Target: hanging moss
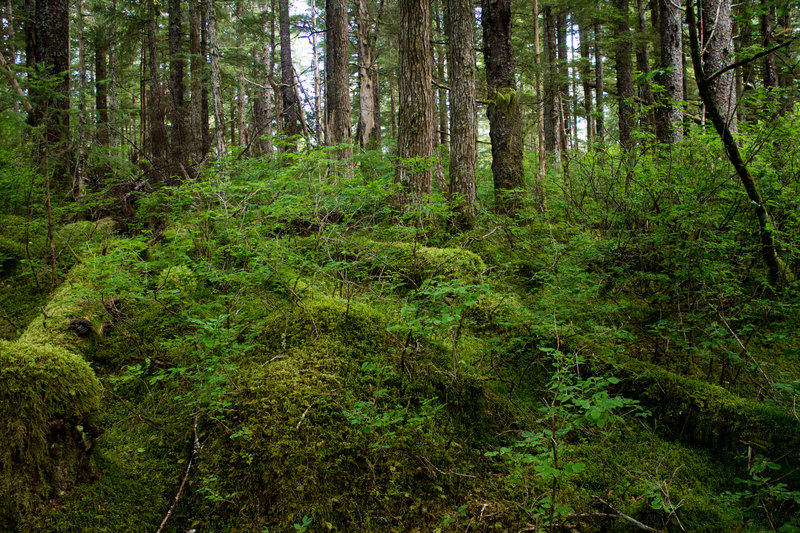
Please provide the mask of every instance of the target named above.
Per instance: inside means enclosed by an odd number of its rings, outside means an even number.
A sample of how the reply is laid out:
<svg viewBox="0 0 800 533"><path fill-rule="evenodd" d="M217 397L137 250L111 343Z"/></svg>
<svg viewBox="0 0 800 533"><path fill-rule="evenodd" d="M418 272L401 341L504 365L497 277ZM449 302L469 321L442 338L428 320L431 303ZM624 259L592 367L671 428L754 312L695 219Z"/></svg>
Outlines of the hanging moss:
<svg viewBox="0 0 800 533"><path fill-rule="evenodd" d="M39 346L26 342L0 341L0 530L8 531L20 528L26 516L34 511L42 499L58 495L89 475L88 458L96 432L89 420L90 415L99 408L100 386L92 370L84 359L64 349L50 345Z"/></svg>

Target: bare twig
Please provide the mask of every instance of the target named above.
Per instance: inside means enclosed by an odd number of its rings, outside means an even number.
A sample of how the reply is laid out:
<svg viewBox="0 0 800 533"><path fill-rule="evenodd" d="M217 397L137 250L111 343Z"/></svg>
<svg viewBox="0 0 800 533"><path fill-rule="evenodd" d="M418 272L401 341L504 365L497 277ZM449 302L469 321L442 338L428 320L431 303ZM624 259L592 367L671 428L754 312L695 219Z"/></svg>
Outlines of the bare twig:
<svg viewBox="0 0 800 533"><path fill-rule="evenodd" d="M156 533L161 533L171 515L174 511L182 494L192 466L199 452L199 441L197 431L199 412L194 417L194 429L192 455L190 459L184 476L181 483L178 491L175 496L172 504L166 515L160 525Z"/></svg>

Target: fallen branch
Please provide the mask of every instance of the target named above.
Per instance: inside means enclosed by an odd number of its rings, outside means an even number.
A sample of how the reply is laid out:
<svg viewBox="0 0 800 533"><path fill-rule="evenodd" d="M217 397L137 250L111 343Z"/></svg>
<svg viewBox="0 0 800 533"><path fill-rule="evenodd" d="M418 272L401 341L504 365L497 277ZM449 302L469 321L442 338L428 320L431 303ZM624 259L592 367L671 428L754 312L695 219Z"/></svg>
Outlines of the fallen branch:
<svg viewBox="0 0 800 533"><path fill-rule="evenodd" d="M192 466L193 466L194 461L199 452L199 441L197 432L197 428L199 413L194 415L194 429L192 455L190 459L184 476L181 483L178 491L171 506L156 532L157 533L161 533L171 515L174 511L182 494Z"/></svg>
<svg viewBox="0 0 800 533"><path fill-rule="evenodd" d="M618 511L609 503L597 496L593 495L592 494L592 498L604 505L614 513L617 517L625 520L629 522L640 529L650 532L655 533L663 533L662 530L659 530L642 523L632 517Z"/></svg>

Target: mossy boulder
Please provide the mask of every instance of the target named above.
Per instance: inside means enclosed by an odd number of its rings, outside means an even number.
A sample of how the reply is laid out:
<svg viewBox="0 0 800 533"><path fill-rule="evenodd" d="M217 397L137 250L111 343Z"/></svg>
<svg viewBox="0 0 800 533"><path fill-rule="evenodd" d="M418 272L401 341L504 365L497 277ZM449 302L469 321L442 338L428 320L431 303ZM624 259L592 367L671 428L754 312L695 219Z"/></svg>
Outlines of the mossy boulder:
<svg viewBox="0 0 800 533"><path fill-rule="evenodd" d="M34 512L44 499L59 495L90 475L89 454L98 431L90 422L91 415L98 409L101 395L100 385L88 363L81 357L62 348L51 345L36 345L29 342L0 341L0 530L22 529L27 517Z"/></svg>

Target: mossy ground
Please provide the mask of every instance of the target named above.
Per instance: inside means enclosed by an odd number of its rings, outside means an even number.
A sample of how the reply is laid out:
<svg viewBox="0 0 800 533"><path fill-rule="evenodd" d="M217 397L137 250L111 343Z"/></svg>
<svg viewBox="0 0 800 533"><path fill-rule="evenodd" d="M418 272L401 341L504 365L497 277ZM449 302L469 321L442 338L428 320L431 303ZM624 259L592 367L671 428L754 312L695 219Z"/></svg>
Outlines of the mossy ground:
<svg viewBox="0 0 800 533"><path fill-rule="evenodd" d="M740 382L741 391L722 388L698 377L696 368L661 367L645 356L660 337L628 323L648 319L649 305L641 295L620 291L596 257L598 237L563 223L508 219L487 214L472 232L450 235L445 217L419 215L431 228L396 220L380 203L390 192L360 180L318 185L297 179L298 168L264 170L254 162L253 176L186 184L154 198L142 217L152 221L148 231L109 240L74 254L83 258L21 334L24 342L54 342L90 360L104 389L96 423L104 429L91 460L95 478L50 501L48 512L24 517L35 531L154 531L167 514L186 474L186 483L165 531L293 531L307 524L309 531L503 531L570 526L579 531L630 531L630 522L608 516L619 512L666 531L760 531L773 519L788 521L795 504L768 494L769 480L755 486L747 466L757 454L773 453L783 469L797 465L791 448L798 432L790 417L770 404L750 401L758 388ZM642 418L634 408L616 410L607 425L576 423L588 411L619 396L634 398L651 414ZM555 405L554 360L566 353L563 371L579 384L570 403ZM86 318L96 334L80 339L66 327L73 318ZM546 438L549 430L560 451L556 489L551 482L555 459ZM566 509L553 527L548 524L553 498ZM599 391L585 385L592 378L606 378L607 388ZM14 280L24 272L16 266L5 275ZM787 476L787 492L797 489L796 479ZM785 375L791 375L793 364L780 360Z"/></svg>

